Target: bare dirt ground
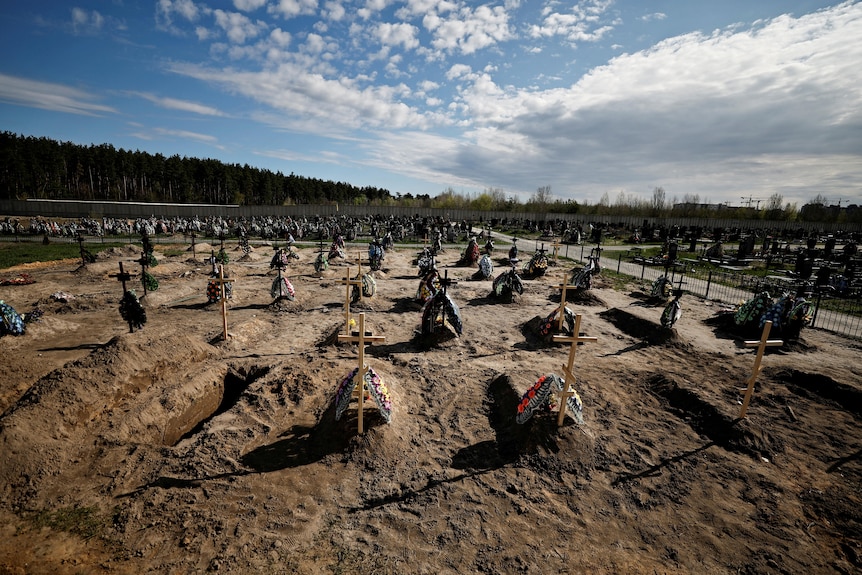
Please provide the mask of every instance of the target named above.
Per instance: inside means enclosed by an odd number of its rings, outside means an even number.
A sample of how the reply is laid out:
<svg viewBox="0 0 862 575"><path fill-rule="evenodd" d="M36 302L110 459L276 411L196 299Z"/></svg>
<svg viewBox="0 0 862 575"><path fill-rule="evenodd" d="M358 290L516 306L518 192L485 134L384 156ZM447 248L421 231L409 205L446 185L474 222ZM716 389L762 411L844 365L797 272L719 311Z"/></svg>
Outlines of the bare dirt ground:
<svg viewBox="0 0 862 575"><path fill-rule="evenodd" d="M333 403L337 383L357 364L357 346L333 341L343 322L345 262L337 260L321 274L313 272L314 249L305 247L288 271L298 298L275 304L270 296L272 248L260 246L247 256L231 245L229 275L236 280L228 308L229 340L223 342L220 304L206 304L209 247L198 245L196 253L166 256L157 249L159 289L142 299L149 321L132 334L119 315L118 261L136 273L139 250L115 248L82 268L77 260L0 271L0 278L28 272L36 283L0 287L0 297L22 314L37 306L45 313L23 336L0 338L0 574L147 573L647 573L652 574L861 573L862 565L862 367L859 342L805 329L800 342L767 352L747 419L736 421L755 352L709 321L720 306L686 295L676 332L658 338L661 308L650 304L636 282L617 292L599 277L590 295L568 304L584 317L580 331L599 340L576 348L577 386L584 404L584 425L568 417L558 429L555 413L539 414L522 426L514 422L519 397L543 374L560 371L570 348L538 339L534 325L556 307L566 262L526 284L525 295L506 305L488 298L491 281L470 281L475 269L455 266L461 253L445 250L438 263L457 282L449 291L463 314L464 334L428 342L416 337L420 321L414 248L388 252L373 295L352 308L365 314L366 328L386 340L367 347L366 363L382 376L393 397L393 417L388 425L367 401L364 435L357 435L357 402L336 422ZM76 296L65 304L50 297L60 290Z"/></svg>

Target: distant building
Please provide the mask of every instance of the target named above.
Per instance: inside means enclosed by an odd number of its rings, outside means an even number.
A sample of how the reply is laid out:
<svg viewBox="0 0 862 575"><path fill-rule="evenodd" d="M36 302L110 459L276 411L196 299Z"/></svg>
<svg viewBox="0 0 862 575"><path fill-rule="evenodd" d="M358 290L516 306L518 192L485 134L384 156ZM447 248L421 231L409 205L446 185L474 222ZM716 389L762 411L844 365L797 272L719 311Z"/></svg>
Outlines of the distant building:
<svg viewBox="0 0 862 575"><path fill-rule="evenodd" d="M735 210L743 209L738 207L729 206L725 204L719 204L697 203L687 202L685 203L679 203L673 204L672 211L684 213L691 213L703 211Z"/></svg>

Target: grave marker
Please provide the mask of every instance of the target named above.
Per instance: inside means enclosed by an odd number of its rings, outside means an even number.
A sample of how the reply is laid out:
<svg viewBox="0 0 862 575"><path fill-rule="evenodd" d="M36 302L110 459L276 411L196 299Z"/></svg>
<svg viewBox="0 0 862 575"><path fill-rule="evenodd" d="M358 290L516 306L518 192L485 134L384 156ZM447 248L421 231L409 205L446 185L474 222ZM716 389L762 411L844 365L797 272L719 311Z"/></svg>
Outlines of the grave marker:
<svg viewBox="0 0 862 575"><path fill-rule="evenodd" d="M218 279L209 279L210 282L218 284L220 292L221 309L223 328L223 338L226 342L228 338L227 319L227 313L226 302L227 296L225 284L232 284L235 280L224 277L224 266L220 264L218 265L219 275Z"/></svg>
<svg viewBox="0 0 862 575"><path fill-rule="evenodd" d="M114 277L117 278L117 281L120 281L122 285L123 293L127 292L126 283L128 280L129 282L132 277L130 273L124 271L123 264L122 262L119 262L119 273L110 275L110 277Z"/></svg>
<svg viewBox="0 0 862 575"><path fill-rule="evenodd" d="M761 369L761 363L766 347L783 346L783 340L769 340L768 337L773 324L773 321L765 321L760 340L750 341L744 341L745 347L756 347L758 348L752 374L747 382L747 388L740 412L739 419L745 418L747 409L753 392L756 379Z"/></svg>
<svg viewBox="0 0 862 575"><path fill-rule="evenodd" d="M553 250L553 265L558 265L558 259L559 249L561 246L558 239L555 239L554 243L552 244Z"/></svg>
<svg viewBox="0 0 862 575"><path fill-rule="evenodd" d="M341 283L346 286L345 303L344 309L345 319L345 334L350 335L350 319L351 286L356 286L360 291L360 300L362 296L361 293L362 283L361 276L354 280L350 279L350 266L348 266L345 274L345 278Z"/></svg>
<svg viewBox="0 0 862 575"><path fill-rule="evenodd" d="M562 367L565 375L563 389L557 392L559 400L558 426L562 426L565 416L566 405L568 398L574 396L576 392L574 388L575 380L575 376L573 370L577 346L580 343L598 342L597 337L583 336L580 335L581 314L576 314L572 336L553 335L553 341L566 342L571 343L567 364Z"/></svg>
<svg viewBox="0 0 862 575"><path fill-rule="evenodd" d="M358 396L358 433L363 435L363 414L366 388L365 377L368 367L365 363L365 344L381 341L385 341L385 336L375 336L365 332L365 314L363 311L359 316L358 332L354 334L338 334L338 341L352 342L358 344L358 370L355 377L359 378L359 384L355 392Z"/></svg>
<svg viewBox="0 0 862 575"><path fill-rule="evenodd" d="M564 271L563 273L564 277L563 284L557 287L557 289L561 289L561 300L558 315L558 330L562 332L565 316L565 310L567 301L566 298L566 293L569 287L576 288L568 283L568 273ZM577 330L573 334L577 335Z"/></svg>
<svg viewBox="0 0 862 575"><path fill-rule="evenodd" d="M141 327L146 320L145 311L135 296L127 289L126 282L131 280L132 275L124 270L123 263L119 261L119 273L109 276L115 278L122 284L123 295L121 301L120 310L121 314L128 324L131 333L133 333L136 323Z"/></svg>

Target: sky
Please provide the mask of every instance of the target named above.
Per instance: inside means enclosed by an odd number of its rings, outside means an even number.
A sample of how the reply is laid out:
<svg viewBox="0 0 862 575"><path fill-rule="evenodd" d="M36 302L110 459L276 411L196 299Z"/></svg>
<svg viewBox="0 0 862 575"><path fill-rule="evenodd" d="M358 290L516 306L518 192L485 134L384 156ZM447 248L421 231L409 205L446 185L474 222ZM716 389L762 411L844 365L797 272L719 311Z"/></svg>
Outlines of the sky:
<svg viewBox="0 0 862 575"><path fill-rule="evenodd" d="M438 194L447 190L472 197L491 189L527 202L540 188L554 199L614 203L649 200L658 186L669 200L764 207L771 196L801 206L820 195L831 204L862 204L862 3L803 0L584 0L501 0L484 3L455 0L236 0L230 1L32 0L0 3L0 131L160 154L214 159L313 178L388 189L394 195Z"/></svg>

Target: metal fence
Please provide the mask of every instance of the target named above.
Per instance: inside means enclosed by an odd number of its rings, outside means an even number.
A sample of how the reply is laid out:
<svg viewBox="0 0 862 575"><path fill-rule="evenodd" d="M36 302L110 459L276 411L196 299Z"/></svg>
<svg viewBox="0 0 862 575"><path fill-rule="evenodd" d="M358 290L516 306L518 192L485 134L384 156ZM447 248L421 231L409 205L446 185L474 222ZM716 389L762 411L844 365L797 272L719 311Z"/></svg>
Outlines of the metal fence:
<svg viewBox="0 0 862 575"><path fill-rule="evenodd" d="M768 291L774 298L787 293L795 294L800 288L812 294L809 299L813 305L813 318L810 326L853 338L862 339L862 289L855 287L838 292L830 288L819 288L793 278L777 276L759 277L732 271L699 268L690 261L681 260L678 264L667 269L667 275L675 287L681 286L684 291L709 300L734 305L740 304L762 291ZM645 260L639 262L633 261L634 253L629 251L611 251L605 250L600 260L603 268L640 279L650 284L666 273L664 266L650 264ZM591 248L583 246L565 246L560 255L585 262Z"/></svg>

